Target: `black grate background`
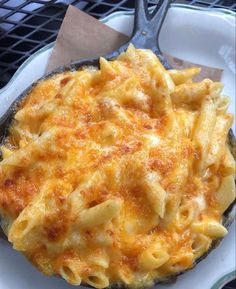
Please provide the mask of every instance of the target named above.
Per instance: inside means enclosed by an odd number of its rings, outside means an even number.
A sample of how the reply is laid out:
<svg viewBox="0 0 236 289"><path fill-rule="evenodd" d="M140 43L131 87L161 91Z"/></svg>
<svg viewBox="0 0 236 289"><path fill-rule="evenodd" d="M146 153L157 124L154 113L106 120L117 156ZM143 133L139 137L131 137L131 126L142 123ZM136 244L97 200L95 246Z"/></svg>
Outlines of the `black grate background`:
<svg viewBox="0 0 236 289"><path fill-rule="evenodd" d="M32 1L18 0L2 0L0 3L0 88L7 84L18 67L31 55L38 49L55 40L67 8L69 4L73 5L83 10L96 18L104 17L113 12L119 10L127 11L134 7L134 0L36 0ZM205 7L226 8L236 11L236 0L174 0L175 3L186 3ZM159 0L150 0L150 6Z"/></svg>
<svg viewBox="0 0 236 289"><path fill-rule="evenodd" d="M2 0L0 3L0 88L7 84L19 66L31 55L37 50L56 39L57 34L64 17L67 7L70 4L79 8L97 18L104 17L113 12L120 10L127 11L134 8L134 0L46 0L37 0L33 1L17 0ZM173 3L185 3L204 7L221 8L227 8L236 11L236 0L174 0ZM236 289L236 281L234 280L224 287L224 289ZM150 5L154 4L159 0L149 0Z"/></svg>

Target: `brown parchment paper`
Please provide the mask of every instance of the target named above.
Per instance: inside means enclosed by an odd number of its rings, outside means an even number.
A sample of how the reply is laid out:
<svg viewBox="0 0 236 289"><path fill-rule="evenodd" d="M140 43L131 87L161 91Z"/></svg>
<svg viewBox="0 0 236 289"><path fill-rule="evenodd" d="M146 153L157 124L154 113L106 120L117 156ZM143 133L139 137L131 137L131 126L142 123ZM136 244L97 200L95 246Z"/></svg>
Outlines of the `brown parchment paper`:
<svg viewBox="0 0 236 289"><path fill-rule="evenodd" d="M116 31L80 10L72 6L69 6L58 35L55 45L48 63L47 72L48 72L62 65L68 64L72 61L82 58L101 56L112 51L116 50L119 46L127 41L128 37Z"/></svg>
<svg viewBox="0 0 236 289"><path fill-rule="evenodd" d="M60 30L47 67L47 72L48 72L58 67L69 63L78 59L104 55L116 49L127 41L128 37L111 28L73 6L69 6ZM219 81L221 78L223 70L222 69L210 67L193 63L165 54L166 58L173 68L179 69L199 65L202 69L201 73L195 80L200 80L205 78L209 78L215 81Z"/></svg>

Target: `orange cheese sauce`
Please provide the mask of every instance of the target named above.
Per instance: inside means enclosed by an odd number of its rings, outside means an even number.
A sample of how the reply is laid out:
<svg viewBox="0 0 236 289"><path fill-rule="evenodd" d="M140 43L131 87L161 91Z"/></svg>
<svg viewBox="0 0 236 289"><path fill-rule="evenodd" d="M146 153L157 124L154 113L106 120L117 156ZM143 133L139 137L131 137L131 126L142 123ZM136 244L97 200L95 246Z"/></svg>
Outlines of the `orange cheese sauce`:
<svg viewBox="0 0 236 289"><path fill-rule="evenodd" d="M193 107L181 105L172 105L171 93L175 88L173 81L157 59L150 51L130 50L116 60L109 62L101 60L100 69L85 69L78 71L61 73L38 83L23 100L14 118L5 146L10 152L0 165L0 213L12 223L22 217L29 208L33 208L32 218L35 222L27 235L15 243L39 269L48 275L57 274L62 275L60 270L72 262L84 283L91 274L102 271L108 278L110 283L122 282L132 287L146 275L148 285L154 279L164 277L192 267L195 261L192 246L195 235L191 228L191 224L184 226L178 223L179 207L187 201L194 203L196 197L201 196L205 204L195 217L199 221L205 217L220 220L220 216L215 194L221 183L220 169L208 179L204 179L195 173L195 164L201 157L193 141L193 135L199 113L200 106L195 103ZM119 215L104 223L86 228L81 226L83 211L92 209L109 200L118 200L122 203ZM140 264L140 255L155 244L159 244L170 256L169 261L158 269L144 270ZM156 188L153 183L157 182L165 193L166 208L163 216L156 212L153 205L155 201L148 193ZM73 284L73 278L66 280Z"/></svg>

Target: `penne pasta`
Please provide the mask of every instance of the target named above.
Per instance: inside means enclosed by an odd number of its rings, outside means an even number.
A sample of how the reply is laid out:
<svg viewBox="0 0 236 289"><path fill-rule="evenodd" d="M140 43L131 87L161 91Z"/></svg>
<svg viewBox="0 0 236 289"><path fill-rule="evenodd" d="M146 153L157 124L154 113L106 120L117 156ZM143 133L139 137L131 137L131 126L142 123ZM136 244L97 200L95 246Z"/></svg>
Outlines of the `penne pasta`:
<svg viewBox="0 0 236 289"><path fill-rule="evenodd" d="M142 270L151 270L156 269L160 267L168 261L170 257L168 253L160 246L154 246L143 251L139 259L139 264Z"/></svg>
<svg viewBox="0 0 236 289"><path fill-rule="evenodd" d="M150 173L150 174L146 176L146 180L144 184L145 193L146 193L148 201L150 202L150 205L156 214L157 213L162 219L164 216L165 212L166 192L161 186L158 181L158 178L156 174L154 173Z"/></svg>
<svg viewBox="0 0 236 289"><path fill-rule="evenodd" d="M168 71L168 72L175 84L175 85L179 85L190 81L191 80L201 72L201 68L197 67L193 67L191 68L187 68L179 70L172 69Z"/></svg>
<svg viewBox="0 0 236 289"><path fill-rule="evenodd" d="M106 223L114 218L119 216L122 205L121 201L117 199L111 199L113 200L108 200L91 208L85 210L81 212L79 219L79 225L83 228L92 228L92 227L101 225L105 223Z"/></svg>
<svg viewBox="0 0 236 289"><path fill-rule="evenodd" d="M224 161L223 159L223 165L221 169L222 172L224 176L235 175L236 167L236 165L235 160L232 154L229 149L228 145L226 145Z"/></svg>
<svg viewBox="0 0 236 289"><path fill-rule="evenodd" d="M225 145L226 140L228 132L232 124L233 120L233 116L229 114L222 116L217 116L215 126L213 130L212 135L211 137L212 141L209 147L209 151L207 157L206 163L205 165L206 167L210 167L216 171L218 170L221 161L223 156L225 153L224 149L222 149Z"/></svg>
<svg viewBox="0 0 236 289"><path fill-rule="evenodd" d="M109 61L108 62L105 58L101 57L99 60L101 72L102 78L106 79L108 78L110 79L114 77L116 73L115 69L112 66Z"/></svg>
<svg viewBox="0 0 236 289"><path fill-rule="evenodd" d="M85 281L87 284L96 288L105 288L109 286L109 280L105 274L105 273L98 271L95 272L87 277L85 280Z"/></svg>
<svg viewBox="0 0 236 289"><path fill-rule="evenodd" d="M175 274L182 271L187 268L191 268L193 265L193 259L194 257L192 252L188 252L184 253L180 252L182 253L175 253L177 254L173 256L160 268L161 270L161 272L170 271Z"/></svg>
<svg viewBox="0 0 236 289"><path fill-rule="evenodd" d="M194 237L192 245L193 253L195 257L196 258L197 258L206 252L209 248L211 244L211 239L203 234L198 234Z"/></svg>
<svg viewBox="0 0 236 289"><path fill-rule="evenodd" d="M230 103L230 101L229 97L225 96L222 96L218 98L216 102L217 106L217 114L222 114L226 113Z"/></svg>
<svg viewBox="0 0 236 289"><path fill-rule="evenodd" d="M1 147L0 145L0 149L2 156L2 158L5 159L9 157L14 151L9 149L10 148L5 147L7 146L2 145Z"/></svg>
<svg viewBox="0 0 236 289"><path fill-rule="evenodd" d="M9 241L13 243L13 247L17 250L22 251L26 251L27 249L27 240L25 240L25 239L30 232L36 227L41 225L43 220L43 206L41 206L38 202L37 206L37 210L35 207L29 207L23 211L17 219L13 222L11 227L9 231L8 237Z"/></svg>
<svg viewBox="0 0 236 289"><path fill-rule="evenodd" d="M175 90L171 95L171 98L174 103L179 104L177 103L186 104L190 104L195 102L199 102L199 104L202 100L207 94L208 89L207 85L208 84L203 81L204 82L196 83L184 83L180 85L177 86Z"/></svg>
<svg viewBox="0 0 236 289"><path fill-rule="evenodd" d="M172 222L175 218L177 214L181 200L180 196L174 194L170 194L167 196L166 203L165 212L164 217L161 223L159 225L164 227Z"/></svg>
<svg viewBox="0 0 236 289"><path fill-rule="evenodd" d="M231 175L223 178L220 186L215 196L219 206L222 213L227 209L234 200L236 195L235 188L235 181L233 176Z"/></svg>
<svg viewBox="0 0 236 289"><path fill-rule="evenodd" d="M223 237L228 233L227 229L218 222L216 221L204 221L200 222L194 223L192 225L192 230L193 228L194 232L204 234L211 238L219 238Z"/></svg>
<svg viewBox="0 0 236 289"><path fill-rule="evenodd" d="M72 285L78 286L80 285L82 280L80 275L81 273L81 263L79 260L73 259L68 259L63 261L63 265L58 269L59 273L63 279L65 279L68 283Z"/></svg>
<svg viewBox="0 0 236 289"><path fill-rule="evenodd" d="M180 206L177 215L177 221L181 227L186 227L191 224L194 219L196 213L196 209L193 203L189 202L185 204Z"/></svg>
<svg viewBox="0 0 236 289"><path fill-rule="evenodd" d="M216 123L216 108L214 102L209 98L207 98L203 100L199 117L197 121L193 137L193 140L195 144L200 158L199 158L195 161L196 165L196 168L199 173L203 172L203 171L206 166L205 160L206 160L208 154L209 146L213 131L214 128Z"/></svg>
<svg viewBox="0 0 236 289"><path fill-rule="evenodd" d="M94 252L87 257L87 262L92 265L97 266L98 266L105 269L109 268L109 264L110 262L109 257L104 250L94 250ZM104 243L105 245L105 242Z"/></svg>
<svg viewBox="0 0 236 289"><path fill-rule="evenodd" d="M134 280L134 274L130 268L130 267L125 264L118 264L117 269L117 273L116 271L117 279L118 277L120 281L121 280L124 284L128 285L132 284L132 283Z"/></svg>
<svg viewBox="0 0 236 289"><path fill-rule="evenodd" d="M220 98L220 95L223 88L223 84L220 82L210 82L209 89L209 94L212 99L217 103L219 98Z"/></svg>

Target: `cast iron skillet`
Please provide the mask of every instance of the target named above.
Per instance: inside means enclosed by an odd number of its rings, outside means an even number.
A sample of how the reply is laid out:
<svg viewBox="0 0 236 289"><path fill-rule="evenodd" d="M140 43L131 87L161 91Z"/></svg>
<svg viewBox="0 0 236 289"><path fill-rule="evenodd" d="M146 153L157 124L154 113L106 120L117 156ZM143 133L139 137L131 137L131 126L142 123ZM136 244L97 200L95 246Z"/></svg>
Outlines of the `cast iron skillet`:
<svg viewBox="0 0 236 289"><path fill-rule="evenodd" d="M152 12L153 13L149 13L147 5L147 0L136 0L134 23L134 27L132 35L129 41L113 52L104 56L106 59L110 60L116 58L121 53L125 51L131 42L137 48L151 49L159 58L166 69L171 69L171 67L161 53L158 43L158 37L168 9L172 1L170 0L160 0ZM73 71L78 70L87 66L91 66L99 68L99 58L92 58L88 59L82 59L65 66L58 68L47 74L31 85L22 93L17 98L11 105L7 112L0 118L0 144L3 143L8 133L8 129L12 121L22 99L28 95L34 86L36 86L38 82L49 78L57 74L67 71ZM235 200L226 211L223 216L223 225L228 228L234 219L236 204ZM235 159L236 144L236 140L231 129L228 136L229 145ZM213 241L211 249L195 261L195 265L207 256L214 248L218 246L221 240ZM184 272L179 273L174 276L169 277L161 282L171 282L175 281L177 275L184 273ZM116 288L119 286L115 285L111 286Z"/></svg>

